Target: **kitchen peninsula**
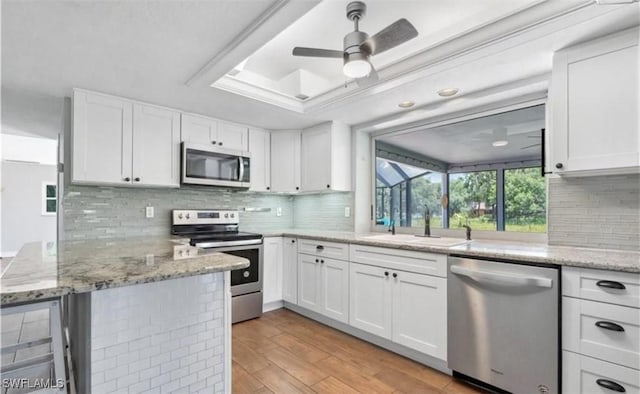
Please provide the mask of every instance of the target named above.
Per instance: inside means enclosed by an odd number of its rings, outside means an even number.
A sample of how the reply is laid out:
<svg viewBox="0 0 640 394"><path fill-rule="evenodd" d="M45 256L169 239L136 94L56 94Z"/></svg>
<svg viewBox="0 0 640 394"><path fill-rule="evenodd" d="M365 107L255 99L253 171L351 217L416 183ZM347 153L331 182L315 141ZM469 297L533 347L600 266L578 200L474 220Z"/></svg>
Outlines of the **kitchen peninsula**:
<svg viewBox="0 0 640 394"><path fill-rule="evenodd" d="M1 302L3 308L42 300L63 298L67 305L71 352L74 363L78 392L98 393L125 390L141 376L149 376L176 389L223 391L229 382L230 300L228 271L248 267L247 259L220 253L213 253L189 246L186 240L165 237L151 238L134 237L126 239L64 241L59 244L42 242L26 244L8 267L1 280Z"/></svg>

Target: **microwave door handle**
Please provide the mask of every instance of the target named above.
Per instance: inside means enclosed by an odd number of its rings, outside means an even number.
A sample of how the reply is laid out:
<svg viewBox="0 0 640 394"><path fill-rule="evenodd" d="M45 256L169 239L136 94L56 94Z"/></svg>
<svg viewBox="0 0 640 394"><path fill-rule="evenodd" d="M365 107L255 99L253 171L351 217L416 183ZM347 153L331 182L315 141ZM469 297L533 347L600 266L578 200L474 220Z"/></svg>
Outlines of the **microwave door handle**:
<svg viewBox="0 0 640 394"><path fill-rule="evenodd" d="M239 169L239 177L238 181L242 182L244 178L244 162L243 157L238 157Z"/></svg>

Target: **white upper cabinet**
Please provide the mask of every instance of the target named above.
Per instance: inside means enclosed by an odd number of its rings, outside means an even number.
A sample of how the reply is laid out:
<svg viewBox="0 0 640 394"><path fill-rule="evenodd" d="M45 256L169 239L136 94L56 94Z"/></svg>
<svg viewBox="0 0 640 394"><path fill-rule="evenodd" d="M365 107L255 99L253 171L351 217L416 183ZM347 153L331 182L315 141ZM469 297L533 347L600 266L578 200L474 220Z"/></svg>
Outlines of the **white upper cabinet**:
<svg viewBox="0 0 640 394"><path fill-rule="evenodd" d="M261 192L269 191L271 188L271 154L270 150L271 140L271 136L269 132L264 130L251 128L249 131L249 151L251 154L251 170L250 179L251 185L250 190Z"/></svg>
<svg viewBox="0 0 640 394"><path fill-rule="evenodd" d="M179 163L180 117L179 112L105 95L76 90L74 94L74 113L72 143L72 182L80 184L98 184L173 187L179 187Z"/></svg>
<svg viewBox="0 0 640 394"><path fill-rule="evenodd" d="M133 109L133 183L151 186L172 186L179 187L180 183L180 112L139 104L134 104Z"/></svg>
<svg viewBox="0 0 640 394"><path fill-rule="evenodd" d="M132 103L127 101L112 97L92 94L81 91L74 91L74 108L72 146L72 183L130 184L132 177Z"/></svg>
<svg viewBox="0 0 640 394"><path fill-rule="evenodd" d="M248 151L249 132L247 127L203 116L191 114L182 114L182 141L201 144L215 145L224 148L240 151Z"/></svg>
<svg viewBox="0 0 640 394"><path fill-rule="evenodd" d="M551 165L554 172L565 175L609 174L638 172L640 168L640 157L638 81L639 66L638 59L638 29L634 28L555 53L551 89L551 138L553 159Z"/></svg>
<svg viewBox="0 0 640 394"><path fill-rule="evenodd" d="M349 126L336 122L329 122L302 131L301 144L301 189L305 192L324 191L322 190L351 191L351 131Z"/></svg>
<svg viewBox="0 0 640 394"><path fill-rule="evenodd" d="M271 133L271 190L277 192L295 193L300 191L300 141L301 135L300 131L275 131Z"/></svg>

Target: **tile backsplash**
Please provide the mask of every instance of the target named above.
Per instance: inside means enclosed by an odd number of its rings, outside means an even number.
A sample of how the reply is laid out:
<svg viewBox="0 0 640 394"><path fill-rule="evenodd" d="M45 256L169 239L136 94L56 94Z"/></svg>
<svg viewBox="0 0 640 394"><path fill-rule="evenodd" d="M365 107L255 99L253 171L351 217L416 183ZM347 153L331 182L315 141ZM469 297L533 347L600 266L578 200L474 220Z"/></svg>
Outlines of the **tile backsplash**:
<svg viewBox="0 0 640 394"><path fill-rule="evenodd" d="M570 178L553 178L549 180L548 217L548 244L601 248L632 250L640 250L640 175L582 177Z"/></svg>
<svg viewBox="0 0 640 394"><path fill-rule="evenodd" d="M292 196L261 193L241 192L194 186L184 186L179 189L126 188L117 187L73 186L65 187L62 212L64 233L60 239L84 239L121 237L147 235L168 235L170 230L172 209L202 209L209 208L236 209L240 211L240 225L242 230L257 232L291 228L353 231L353 193L328 193L313 195ZM144 215L146 206L153 206L155 213L154 218L148 219ZM270 212L244 212L243 208L269 208ZM352 212L349 218L344 217L344 207L349 207ZM282 208L282 216L276 216L276 208Z"/></svg>
<svg viewBox="0 0 640 394"><path fill-rule="evenodd" d="M335 193L325 193L309 195L303 195L295 196L293 202L294 218L294 228L301 229L317 229L333 231L354 231L354 219L353 215L354 199L354 193L350 192L337 192ZM348 207L350 211L349 217L345 217L345 208Z"/></svg>
<svg viewBox="0 0 640 394"><path fill-rule="evenodd" d="M69 186L65 188L63 203L63 217L64 239L103 238L150 235L167 235L170 231L172 209L198 209L215 208L240 210L240 219L241 229L248 231L265 231L270 229L293 228L293 200L290 196L221 190L208 187L184 186L179 189L128 188L83 186ZM153 206L155 213L154 218L148 219L144 216L146 206ZM243 208L270 208L270 212L244 212ZM277 207L282 208L282 216L276 216Z"/></svg>

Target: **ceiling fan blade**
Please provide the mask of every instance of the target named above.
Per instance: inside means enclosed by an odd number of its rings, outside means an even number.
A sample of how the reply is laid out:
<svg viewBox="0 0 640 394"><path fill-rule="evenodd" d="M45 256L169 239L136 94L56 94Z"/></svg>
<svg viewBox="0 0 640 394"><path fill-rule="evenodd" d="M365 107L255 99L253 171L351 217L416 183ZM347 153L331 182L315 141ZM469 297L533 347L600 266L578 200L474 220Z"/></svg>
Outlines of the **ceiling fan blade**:
<svg viewBox="0 0 640 394"><path fill-rule="evenodd" d="M406 19L402 18L388 26L374 35L370 37L361 44L361 48L372 55L378 54L393 48L416 37L418 33L414 26Z"/></svg>
<svg viewBox="0 0 640 394"><path fill-rule="evenodd" d="M371 85L379 79L377 72L371 63L371 70L368 76L360 78L355 78L356 84L360 87L366 87Z"/></svg>
<svg viewBox="0 0 640 394"><path fill-rule="evenodd" d="M297 56L315 57L334 58L338 58L342 59L344 55L344 51L323 49L318 48L296 47L292 50L292 55Z"/></svg>
<svg viewBox="0 0 640 394"><path fill-rule="evenodd" d="M522 150L527 149L534 147L542 145L539 143L536 144L534 144L527 146L519 148Z"/></svg>

